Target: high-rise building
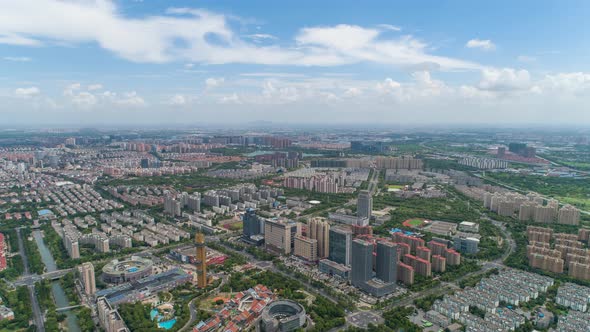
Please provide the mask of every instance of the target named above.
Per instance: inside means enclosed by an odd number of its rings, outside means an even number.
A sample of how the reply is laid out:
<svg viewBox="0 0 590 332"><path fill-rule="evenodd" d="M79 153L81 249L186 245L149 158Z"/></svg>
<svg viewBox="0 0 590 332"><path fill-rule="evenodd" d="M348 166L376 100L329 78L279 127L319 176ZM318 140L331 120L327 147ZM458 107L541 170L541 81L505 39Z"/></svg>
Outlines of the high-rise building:
<svg viewBox="0 0 590 332"><path fill-rule="evenodd" d="M126 326L124 321L117 310L111 306L111 305L105 297L101 297L97 299L97 310L98 314L99 322L105 332L127 332L131 331Z"/></svg>
<svg viewBox="0 0 590 332"><path fill-rule="evenodd" d="M261 234L261 225L260 218L256 215L256 210L252 208L248 208L243 216L243 236L247 238L252 236Z"/></svg>
<svg viewBox="0 0 590 332"><path fill-rule="evenodd" d="M558 216L558 224L574 225L578 225L580 220L580 211L576 208L568 204L559 209Z"/></svg>
<svg viewBox="0 0 590 332"><path fill-rule="evenodd" d="M590 228L580 228L578 232L578 241L586 242L590 242Z"/></svg>
<svg viewBox="0 0 590 332"><path fill-rule="evenodd" d="M310 262L316 262L318 259L317 253L318 249L318 241L315 239L311 239L307 237L296 234L294 242L294 254Z"/></svg>
<svg viewBox="0 0 590 332"><path fill-rule="evenodd" d="M205 288L207 285L207 262L205 241L205 237L203 233L198 233L195 235L196 251L196 256L197 282L197 286L200 288Z"/></svg>
<svg viewBox="0 0 590 332"><path fill-rule="evenodd" d="M72 234L67 234L69 233L64 232L63 237L63 242L66 249L71 259L76 259L80 258L79 247L78 239Z"/></svg>
<svg viewBox="0 0 590 332"><path fill-rule="evenodd" d="M406 285L412 285L414 282L414 269L413 267L402 262L399 262L397 266L398 266L398 273L397 271L398 280L402 282Z"/></svg>
<svg viewBox="0 0 590 332"><path fill-rule="evenodd" d="M349 229L338 227L332 227L329 232L329 260L330 260L343 265L350 266L351 264L352 233Z"/></svg>
<svg viewBox="0 0 590 332"><path fill-rule="evenodd" d="M474 254L478 252L478 248L480 240L476 238L459 236L455 236L453 239L454 243L453 244L454 249L464 253L470 254Z"/></svg>
<svg viewBox="0 0 590 332"><path fill-rule="evenodd" d="M397 245L393 243L384 241L377 242L376 273L376 277L381 280L388 283L393 282L395 283L397 279L397 263L398 259L397 255L398 251Z"/></svg>
<svg viewBox="0 0 590 332"><path fill-rule="evenodd" d="M325 219L321 218L312 218L308 225L308 236L312 239L317 240L317 248L318 252L317 254L320 259L325 258L329 256L329 237L330 225Z"/></svg>
<svg viewBox="0 0 590 332"><path fill-rule="evenodd" d="M288 220L265 219L264 230L265 248L274 251L287 255L293 252L295 235L300 232L298 223Z"/></svg>
<svg viewBox="0 0 590 332"><path fill-rule="evenodd" d="M80 276L86 295L92 295L96 292L95 275L93 263L87 262L79 266L78 269Z"/></svg>
<svg viewBox="0 0 590 332"><path fill-rule="evenodd" d="M197 192L187 198L186 206L195 212L200 212L201 197L200 193Z"/></svg>
<svg viewBox="0 0 590 332"><path fill-rule="evenodd" d="M166 196L164 200L164 212L169 215L174 217L176 216L180 216L181 214L181 203L175 199L171 196Z"/></svg>
<svg viewBox="0 0 590 332"><path fill-rule="evenodd" d="M444 255L447 264L451 266L458 265L459 265L461 260L461 256L458 252L453 249L446 249Z"/></svg>
<svg viewBox="0 0 590 332"><path fill-rule="evenodd" d="M433 256L432 257L432 271L437 272L445 272L446 268L446 259L443 257L439 255L435 255Z"/></svg>
<svg viewBox="0 0 590 332"><path fill-rule="evenodd" d="M376 266L377 274L375 279L373 275L374 245L372 242L361 239L355 239L352 243L352 259L350 276L352 285L361 289L366 292L378 297L389 294L395 290L395 283L397 272L397 248L395 244L387 242L377 242L377 253Z"/></svg>
<svg viewBox="0 0 590 332"><path fill-rule="evenodd" d="M373 203L371 193L367 190L361 190L358 196L357 205L357 216L360 218L366 218L370 219L372 214L372 207ZM366 226L364 225L359 225L362 226Z"/></svg>
<svg viewBox="0 0 590 332"><path fill-rule="evenodd" d="M435 255L444 256L447 249L447 245L433 240L429 241L427 246L431 251L432 255Z"/></svg>
<svg viewBox="0 0 590 332"><path fill-rule="evenodd" d="M429 248L425 247L417 247L416 250L416 256L421 258L427 261L430 261L431 257L431 251Z"/></svg>
<svg viewBox="0 0 590 332"><path fill-rule="evenodd" d="M427 277L431 276L431 264L430 262L418 257L409 254L405 254L403 258L403 263L412 266L416 272L417 273L423 276Z"/></svg>
<svg viewBox="0 0 590 332"><path fill-rule="evenodd" d="M355 239L352 244L351 277L351 283L356 287L364 289L366 282L372 279L373 269L373 244L367 241L360 239Z"/></svg>

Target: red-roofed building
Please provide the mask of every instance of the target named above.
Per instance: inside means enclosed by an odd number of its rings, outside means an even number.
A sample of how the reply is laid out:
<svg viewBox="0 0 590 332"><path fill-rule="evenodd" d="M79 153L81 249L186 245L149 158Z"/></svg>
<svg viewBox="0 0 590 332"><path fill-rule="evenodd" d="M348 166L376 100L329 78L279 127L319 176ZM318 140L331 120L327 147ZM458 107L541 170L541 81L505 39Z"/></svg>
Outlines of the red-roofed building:
<svg viewBox="0 0 590 332"><path fill-rule="evenodd" d="M446 261L447 264L452 266L457 265L459 265L461 261L461 257L460 253L459 253L453 249L446 249L444 254Z"/></svg>
<svg viewBox="0 0 590 332"><path fill-rule="evenodd" d="M398 264L397 279L402 282L406 285L412 285L414 282L414 269L412 266L399 262Z"/></svg>

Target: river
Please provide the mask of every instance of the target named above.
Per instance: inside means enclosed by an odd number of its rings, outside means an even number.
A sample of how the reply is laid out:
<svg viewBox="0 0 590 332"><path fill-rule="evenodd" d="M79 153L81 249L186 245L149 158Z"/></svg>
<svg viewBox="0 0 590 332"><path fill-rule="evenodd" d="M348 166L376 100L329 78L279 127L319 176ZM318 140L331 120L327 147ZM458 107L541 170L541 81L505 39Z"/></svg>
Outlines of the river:
<svg viewBox="0 0 590 332"><path fill-rule="evenodd" d="M46 267L47 272L57 271L57 267L54 259L51 253L44 243L43 236L39 230L34 230L33 235L36 242L43 262ZM52 282L52 291L56 304L57 308L66 307L70 305L67 296L58 280L57 281ZM65 311L67 324L69 332L81 332L76 315L70 310Z"/></svg>

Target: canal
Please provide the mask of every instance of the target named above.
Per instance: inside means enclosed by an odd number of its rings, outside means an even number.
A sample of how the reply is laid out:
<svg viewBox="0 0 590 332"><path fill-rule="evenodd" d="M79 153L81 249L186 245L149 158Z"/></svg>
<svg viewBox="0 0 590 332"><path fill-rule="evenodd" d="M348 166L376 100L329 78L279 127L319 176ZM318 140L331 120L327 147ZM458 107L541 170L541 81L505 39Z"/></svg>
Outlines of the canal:
<svg viewBox="0 0 590 332"><path fill-rule="evenodd" d="M51 253L45 244L41 232L38 230L34 230L33 235L37 244L43 262L46 267L46 271L49 272L56 271L57 267L54 259ZM66 307L70 305L67 297L59 281L52 281L52 291L56 304L57 308ZM81 332L76 315L70 310L64 312L66 315L66 320L69 332Z"/></svg>

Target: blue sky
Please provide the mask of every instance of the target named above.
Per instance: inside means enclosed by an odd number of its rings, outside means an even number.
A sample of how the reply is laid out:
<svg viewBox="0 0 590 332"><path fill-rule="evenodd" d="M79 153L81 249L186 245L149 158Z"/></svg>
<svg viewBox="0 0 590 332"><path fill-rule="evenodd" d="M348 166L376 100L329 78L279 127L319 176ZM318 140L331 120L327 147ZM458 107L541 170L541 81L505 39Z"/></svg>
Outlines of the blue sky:
<svg viewBox="0 0 590 332"><path fill-rule="evenodd" d="M146 0L142 1L74 0L0 0L0 105L6 124L138 124L264 121L310 123L510 123L588 123L590 119L590 48L589 27L590 1L200 1Z"/></svg>

